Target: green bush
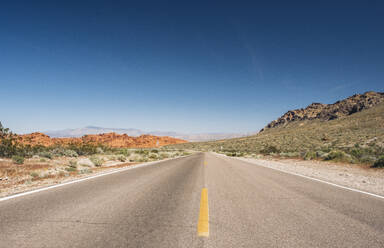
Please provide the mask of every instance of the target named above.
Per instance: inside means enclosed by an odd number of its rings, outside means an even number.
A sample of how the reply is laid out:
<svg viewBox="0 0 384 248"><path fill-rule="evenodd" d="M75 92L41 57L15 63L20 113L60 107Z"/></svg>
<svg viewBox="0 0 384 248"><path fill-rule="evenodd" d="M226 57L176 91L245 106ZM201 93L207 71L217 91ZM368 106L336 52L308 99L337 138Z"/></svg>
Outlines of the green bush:
<svg viewBox="0 0 384 248"><path fill-rule="evenodd" d="M93 164L97 167L103 166L101 165L104 163L103 159L100 158L96 156L91 156L90 159Z"/></svg>
<svg viewBox="0 0 384 248"><path fill-rule="evenodd" d="M53 154L51 152L47 151L42 151L44 152L40 152L39 151L38 156L46 158L51 159L53 158Z"/></svg>
<svg viewBox="0 0 384 248"><path fill-rule="evenodd" d="M78 170L76 169L78 168L68 167L64 169L69 172L74 172Z"/></svg>
<svg viewBox="0 0 384 248"><path fill-rule="evenodd" d="M74 157L78 157L78 156L77 152L71 149L67 149L62 147L56 147L58 148L54 148L51 152L52 155L55 156L59 156Z"/></svg>
<svg viewBox="0 0 384 248"><path fill-rule="evenodd" d="M154 160L158 158L158 155L155 153L151 153L149 156L150 159Z"/></svg>
<svg viewBox="0 0 384 248"><path fill-rule="evenodd" d="M126 161L126 157L122 155L118 156L117 159L121 162L125 162Z"/></svg>
<svg viewBox="0 0 384 248"><path fill-rule="evenodd" d="M39 176L39 174L35 172L31 172L33 173L30 173L30 175L32 178L33 179L37 179Z"/></svg>
<svg viewBox="0 0 384 248"><path fill-rule="evenodd" d="M126 157L129 157L131 154L129 150L127 149L122 148L124 149L119 149L117 152L117 153L122 155Z"/></svg>
<svg viewBox="0 0 384 248"><path fill-rule="evenodd" d="M383 155L381 156L377 159L377 161L371 166L374 168L384 168L384 155Z"/></svg>
<svg viewBox="0 0 384 248"><path fill-rule="evenodd" d="M360 159L363 155L364 153L365 152L361 149L357 147L353 149L350 151L350 154L356 158Z"/></svg>
<svg viewBox="0 0 384 248"><path fill-rule="evenodd" d="M164 152L160 153L159 157L160 159L164 159L169 158L169 154Z"/></svg>
<svg viewBox="0 0 384 248"><path fill-rule="evenodd" d="M266 154L279 153L279 151L275 146L269 145L267 146L265 146L261 151L260 149L260 153L264 154L268 155Z"/></svg>
<svg viewBox="0 0 384 248"><path fill-rule="evenodd" d="M310 151L308 152L306 152L304 156L304 159L307 160L312 160L317 158L317 156L316 152Z"/></svg>
<svg viewBox="0 0 384 248"><path fill-rule="evenodd" d="M8 128L4 128L0 121L0 157L7 157L9 158L17 154L17 146L16 139L14 135Z"/></svg>
<svg viewBox="0 0 384 248"><path fill-rule="evenodd" d="M73 160L72 160L70 161L69 162L69 166L73 168L77 168L77 162Z"/></svg>
<svg viewBox="0 0 384 248"><path fill-rule="evenodd" d="M351 156L351 155L345 153L345 152L337 150L332 150L325 158L325 160L331 160L339 162L347 162L351 163L355 162Z"/></svg>
<svg viewBox="0 0 384 248"><path fill-rule="evenodd" d="M24 162L24 157L16 155L15 155L11 157L13 158L12 159L14 163L19 164L23 164Z"/></svg>
<svg viewBox="0 0 384 248"><path fill-rule="evenodd" d="M365 155L367 154L363 155L362 156L359 160L360 162L368 164L373 164L377 159L378 158L372 155Z"/></svg>

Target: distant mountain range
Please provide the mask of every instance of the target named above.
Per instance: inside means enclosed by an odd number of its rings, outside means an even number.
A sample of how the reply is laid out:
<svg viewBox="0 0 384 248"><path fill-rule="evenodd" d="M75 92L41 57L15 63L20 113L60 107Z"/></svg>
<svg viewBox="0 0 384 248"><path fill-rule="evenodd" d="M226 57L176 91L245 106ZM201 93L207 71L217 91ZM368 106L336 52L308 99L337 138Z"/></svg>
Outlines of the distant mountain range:
<svg viewBox="0 0 384 248"><path fill-rule="evenodd" d="M197 141L210 141L224 139L242 137L252 135L252 133L202 133L190 134L182 133L167 131L156 131L146 132L139 129L131 128L108 128L93 126L89 126L82 128L68 129L52 131L48 131L42 132L45 134L53 138L70 137L80 137L84 135L96 134L109 133L114 132L118 134L126 134L130 136L139 136L145 134L153 135L158 136L167 136L192 142Z"/></svg>

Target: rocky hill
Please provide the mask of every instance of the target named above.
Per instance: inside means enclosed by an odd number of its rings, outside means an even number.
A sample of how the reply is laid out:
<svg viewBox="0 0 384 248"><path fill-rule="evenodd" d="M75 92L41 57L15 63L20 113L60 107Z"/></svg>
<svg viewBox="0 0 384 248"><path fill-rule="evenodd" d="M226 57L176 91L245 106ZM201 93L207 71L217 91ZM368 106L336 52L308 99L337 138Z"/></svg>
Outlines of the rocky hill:
<svg viewBox="0 0 384 248"><path fill-rule="evenodd" d="M34 133L22 135L17 136L18 142L24 145L29 145L34 146L39 145L47 147L57 145L65 145L74 144L78 145L85 144L104 145L109 147L122 148L122 147L129 148L142 148L159 147L167 145L185 143L185 140L178 139L170 137L164 136L143 135L136 137L132 137L125 134L108 133L91 135L85 135L79 138L51 138L47 135L39 132Z"/></svg>
<svg viewBox="0 0 384 248"><path fill-rule="evenodd" d="M343 116L347 116L361 111L372 107L384 101L384 93L371 91L363 94L357 94L340 101L331 104L313 103L305 108L293 110L287 112L282 116L276 120L272 121L263 129L260 131L264 131L267 129L286 125L291 122L303 120L312 120L317 119L325 121L336 119Z"/></svg>

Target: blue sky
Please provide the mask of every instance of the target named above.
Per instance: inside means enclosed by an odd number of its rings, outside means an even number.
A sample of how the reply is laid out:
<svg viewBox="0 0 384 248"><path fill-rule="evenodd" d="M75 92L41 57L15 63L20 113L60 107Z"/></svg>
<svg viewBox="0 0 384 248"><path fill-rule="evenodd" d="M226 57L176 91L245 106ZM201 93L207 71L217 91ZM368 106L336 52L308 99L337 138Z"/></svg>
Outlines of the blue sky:
<svg viewBox="0 0 384 248"><path fill-rule="evenodd" d="M3 1L0 10L0 76L1 98L0 122L18 133L80 127L89 125L183 132L247 132L256 131L289 109L304 107L312 102L331 103L354 94L371 90L383 91L384 81L384 1L270 1L234 1L230 2L218 1L92 1L19 1Z"/></svg>

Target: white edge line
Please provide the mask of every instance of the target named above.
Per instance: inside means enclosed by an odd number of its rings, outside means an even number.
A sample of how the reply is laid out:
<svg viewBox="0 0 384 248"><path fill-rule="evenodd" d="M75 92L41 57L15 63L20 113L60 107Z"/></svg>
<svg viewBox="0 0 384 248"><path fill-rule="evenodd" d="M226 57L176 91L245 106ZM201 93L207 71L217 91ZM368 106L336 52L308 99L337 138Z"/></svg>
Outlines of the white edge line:
<svg viewBox="0 0 384 248"><path fill-rule="evenodd" d="M356 189L347 187L319 179L303 175L292 172L290 172L280 169L274 168L259 164L254 163L239 159L235 158L233 158L250 164L260 166L271 169L286 173L312 180L324 183L330 185L340 188L345 189L356 192L372 196L379 198L384 199L384 196L379 195ZM231 158L225 155L221 155L224 156L227 158ZM218 154L216 155L220 155L222 154Z"/></svg>
<svg viewBox="0 0 384 248"><path fill-rule="evenodd" d="M76 179L68 182L62 183L57 184L45 187L16 194L0 198L0 202L28 195L35 193L52 189L65 186L67 185L76 183L88 180L95 178L104 176L124 171L137 168L151 165L162 162L181 158L186 157L191 155L186 155L188 156L183 156L175 158L167 159L158 161L154 161L135 165L129 166L127 168L117 169L106 172L102 172L92 176L84 177L86 178Z"/></svg>

